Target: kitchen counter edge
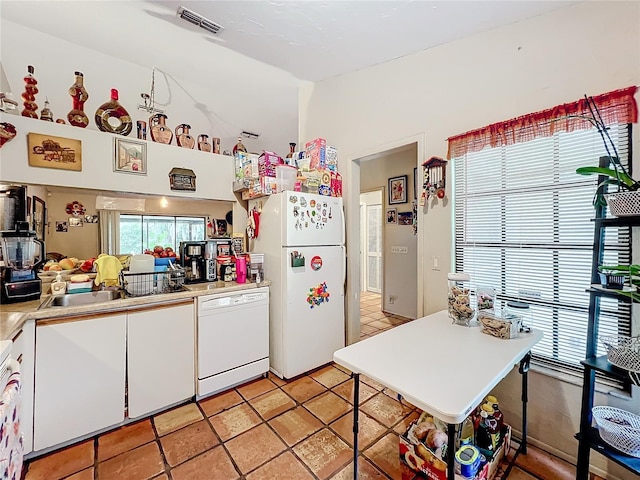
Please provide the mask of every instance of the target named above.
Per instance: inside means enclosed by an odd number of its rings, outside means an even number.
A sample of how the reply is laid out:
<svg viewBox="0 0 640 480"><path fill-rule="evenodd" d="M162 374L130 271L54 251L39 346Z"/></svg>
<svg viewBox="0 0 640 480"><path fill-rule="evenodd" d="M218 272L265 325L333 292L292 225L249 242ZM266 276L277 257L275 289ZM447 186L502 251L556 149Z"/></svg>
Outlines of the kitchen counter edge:
<svg viewBox="0 0 640 480"><path fill-rule="evenodd" d="M156 304L160 305L183 301L205 295L210 295L248 290L260 287L269 287L271 282L266 280L258 284L253 283L239 284L232 282L227 282L220 286L216 283L188 284L185 291L126 298L100 303L66 307L52 307L38 310L39 306L48 295L43 296L37 301L0 305L0 341L13 338L17 332L21 330L25 322L29 320L40 320L73 315L78 315L117 312Z"/></svg>

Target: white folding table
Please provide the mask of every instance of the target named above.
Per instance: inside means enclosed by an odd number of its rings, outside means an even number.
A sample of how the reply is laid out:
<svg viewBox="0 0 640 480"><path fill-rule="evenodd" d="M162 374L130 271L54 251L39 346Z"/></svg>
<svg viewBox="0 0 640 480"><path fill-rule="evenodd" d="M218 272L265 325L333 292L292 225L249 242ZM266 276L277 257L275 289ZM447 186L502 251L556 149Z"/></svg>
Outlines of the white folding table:
<svg viewBox="0 0 640 480"><path fill-rule="evenodd" d="M351 370L354 381L354 478L357 480L359 387L359 375L363 374L396 392L417 407L431 414L448 424L448 445L455 445L455 429L507 374L519 362L522 376L522 399L523 417L521 451L526 454L526 428L527 380L531 348L542 339L542 332L534 330L509 340L501 339L482 333L478 325L469 327L453 324L445 310L404 324L336 351L333 356L335 362ZM454 479L454 447L448 450L448 479Z"/></svg>

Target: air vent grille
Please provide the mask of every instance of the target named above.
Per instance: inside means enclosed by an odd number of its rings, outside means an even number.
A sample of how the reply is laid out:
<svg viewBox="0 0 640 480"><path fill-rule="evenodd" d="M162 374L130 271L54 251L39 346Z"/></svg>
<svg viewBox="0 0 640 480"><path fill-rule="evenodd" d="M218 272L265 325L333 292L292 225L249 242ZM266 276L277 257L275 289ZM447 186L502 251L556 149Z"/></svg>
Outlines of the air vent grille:
<svg viewBox="0 0 640 480"><path fill-rule="evenodd" d="M224 27L184 7L180 6L177 11L177 15L181 18L210 32L216 35L222 30L224 29Z"/></svg>

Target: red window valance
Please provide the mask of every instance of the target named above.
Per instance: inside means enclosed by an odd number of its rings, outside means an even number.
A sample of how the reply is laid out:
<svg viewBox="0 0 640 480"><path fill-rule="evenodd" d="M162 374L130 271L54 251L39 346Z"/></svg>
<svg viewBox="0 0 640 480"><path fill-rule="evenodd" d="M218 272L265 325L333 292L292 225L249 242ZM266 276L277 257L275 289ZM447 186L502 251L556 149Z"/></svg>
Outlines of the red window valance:
<svg viewBox="0 0 640 480"><path fill-rule="evenodd" d="M587 102L584 98L575 102L559 105L553 108L515 118L510 120L493 124L485 127L448 138L448 158L459 157L469 152L479 151L488 146L495 147L502 145L510 145L529 141L542 137L551 136L556 132L591 128L593 126L586 118L592 119ZM634 95L639 87L634 86L619 90L592 97L605 125L616 123L636 123L638 119L638 110Z"/></svg>

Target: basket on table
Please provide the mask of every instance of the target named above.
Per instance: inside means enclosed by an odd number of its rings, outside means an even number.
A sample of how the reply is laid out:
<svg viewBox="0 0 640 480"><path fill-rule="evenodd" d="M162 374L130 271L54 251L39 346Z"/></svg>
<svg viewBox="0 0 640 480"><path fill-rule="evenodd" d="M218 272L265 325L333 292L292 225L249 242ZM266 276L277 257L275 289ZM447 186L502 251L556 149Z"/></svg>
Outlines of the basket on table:
<svg viewBox="0 0 640 480"><path fill-rule="evenodd" d="M622 369L627 370L632 381L635 385L640 386L640 336L633 337L619 336L612 336L610 337L603 337L600 339L607 349L607 358L610 363L615 366Z"/></svg>
<svg viewBox="0 0 640 480"><path fill-rule="evenodd" d="M592 415L598 426L601 438L607 443L618 450L633 457L640 458L640 416L615 407L603 406L596 406L592 408Z"/></svg>
<svg viewBox="0 0 640 480"><path fill-rule="evenodd" d="M616 217L640 215L640 191L621 191L616 193L612 193L605 195L606 200L610 213Z"/></svg>

